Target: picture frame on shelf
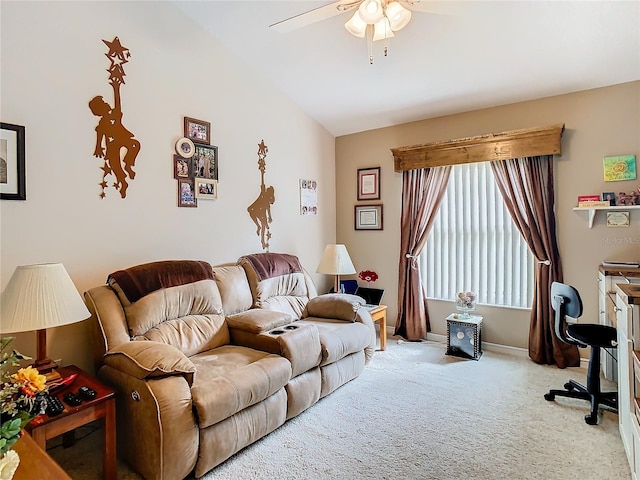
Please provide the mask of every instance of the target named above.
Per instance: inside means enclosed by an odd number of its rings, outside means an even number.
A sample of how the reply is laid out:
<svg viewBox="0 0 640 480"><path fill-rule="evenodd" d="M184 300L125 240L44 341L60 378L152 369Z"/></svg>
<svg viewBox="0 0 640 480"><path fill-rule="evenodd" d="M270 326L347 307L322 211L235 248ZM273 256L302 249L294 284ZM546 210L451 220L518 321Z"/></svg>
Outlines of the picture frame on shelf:
<svg viewBox="0 0 640 480"><path fill-rule="evenodd" d="M197 207L197 199L195 193L194 179L179 178L178 181L178 207Z"/></svg>
<svg viewBox="0 0 640 480"><path fill-rule="evenodd" d="M357 201L380 200L380 167L374 167L370 168L357 169Z"/></svg>
<svg viewBox="0 0 640 480"><path fill-rule="evenodd" d="M217 199L217 181L215 180L199 178L195 178L195 190L197 199L202 199L213 200Z"/></svg>
<svg viewBox="0 0 640 480"><path fill-rule="evenodd" d="M191 158L192 162L193 176L196 178L204 178L218 181L218 147L214 146L195 144L195 152Z"/></svg>
<svg viewBox="0 0 640 480"><path fill-rule="evenodd" d="M609 201L610 206L616 206L616 196L615 192L603 192L601 195L601 200L604 201Z"/></svg>
<svg viewBox="0 0 640 480"><path fill-rule="evenodd" d="M183 178L187 179L192 177L192 161L179 155L174 155L174 178L177 179Z"/></svg>
<svg viewBox="0 0 640 480"><path fill-rule="evenodd" d="M383 204L371 204L369 205L356 205L354 208L354 226L355 230L383 230Z"/></svg>
<svg viewBox="0 0 640 480"><path fill-rule="evenodd" d="M196 143L210 145L211 141L211 123L189 117L184 117L184 136L188 139Z"/></svg>
<svg viewBox="0 0 640 480"><path fill-rule="evenodd" d="M5 200L26 200L26 180L25 157L25 127L18 125L8 123L0 122L0 199Z"/></svg>

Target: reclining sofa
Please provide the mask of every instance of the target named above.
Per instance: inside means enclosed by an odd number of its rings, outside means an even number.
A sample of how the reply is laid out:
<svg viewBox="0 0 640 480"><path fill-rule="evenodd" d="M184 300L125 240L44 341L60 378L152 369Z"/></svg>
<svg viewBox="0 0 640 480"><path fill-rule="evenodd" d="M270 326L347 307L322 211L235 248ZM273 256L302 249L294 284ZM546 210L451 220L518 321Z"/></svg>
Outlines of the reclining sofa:
<svg viewBox="0 0 640 480"><path fill-rule="evenodd" d="M373 355L376 341L374 325L362 299L352 295L330 294L318 296L312 281L294 255L262 253L241 257L235 264L213 267L205 261L160 261L136 266L109 274L106 284L85 292L85 299L93 318L97 376L117 391L118 444L120 452L133 469L149 480L180 480L191 474L200 477L240 450L266 435L360 374Z"/></svg>

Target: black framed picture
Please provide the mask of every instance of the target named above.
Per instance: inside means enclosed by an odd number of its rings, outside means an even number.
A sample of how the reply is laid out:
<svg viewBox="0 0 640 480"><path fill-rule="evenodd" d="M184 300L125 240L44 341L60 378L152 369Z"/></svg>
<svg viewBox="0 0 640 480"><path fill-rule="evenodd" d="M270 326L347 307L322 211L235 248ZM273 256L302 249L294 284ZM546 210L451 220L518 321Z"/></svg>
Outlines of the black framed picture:
<svg viewBox="0 0 640 480"><path fill-rule="evenodd" d="M25 150L25 127L7 123L0 123L0 199L7 200L26 200Z"/></svg>
<svg viewBox="0 0 640 480"><path fill-rule="evenodd" d="M215 180L219 180L218 175L218 148L219 147L195 144L195 151L192 157L192 169L194 177Z"/></svg>

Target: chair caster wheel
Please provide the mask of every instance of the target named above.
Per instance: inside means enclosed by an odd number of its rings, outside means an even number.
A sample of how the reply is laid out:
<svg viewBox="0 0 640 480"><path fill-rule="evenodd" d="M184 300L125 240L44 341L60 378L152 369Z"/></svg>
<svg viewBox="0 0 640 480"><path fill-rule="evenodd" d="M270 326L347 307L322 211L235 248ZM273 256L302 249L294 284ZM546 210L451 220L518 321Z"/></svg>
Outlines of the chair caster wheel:
<svg viewBox="0 0 640 480"><path fill-rule="evenodd" d="M544 399L548 401L554 401L555 399L555 395L551 393L548 393L544 394Z"/></svg>
<svg viewBox="0 0 640 480"><path fill-rule="evenodd" d="M591 414L587 414L589 415L585 415L585 422L589 425L596 425L597 423L597 414L593 415Z"/></svg>
<svg viewBox="0 0 640 480"><path fill-rule="evenodd" d="M573 391L575 387L570 383L568 382L564 384L564 388L568 391Z"/></svg>

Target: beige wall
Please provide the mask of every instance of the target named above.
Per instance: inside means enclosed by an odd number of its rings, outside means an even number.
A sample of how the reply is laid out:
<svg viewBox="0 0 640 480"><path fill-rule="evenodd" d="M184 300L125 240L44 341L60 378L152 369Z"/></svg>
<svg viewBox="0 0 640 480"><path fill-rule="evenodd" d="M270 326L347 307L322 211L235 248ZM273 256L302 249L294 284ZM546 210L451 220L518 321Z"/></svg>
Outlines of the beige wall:
<svg viewBox="0 0 640 480"><path fill-rule="evenodd" d="M27 201L0 201L0 261L2 289L17 265L45 262L63 262L80 291L105 283L106 275L117 269L157 259L201 259L216 263L234 261L241 255L262 250L246 208L260 192L260 174L257 168L258 143L263 139L269 148L265 181L276 189L270 251L296 254L318 281L328 285L328 278L314 274L325 244L335 241L334 137L253 72L237 62L206 33L168 2L1 2L1 121L26 126ZM112 104L112 91L107 82L107 50L101 39L112 40L116 35L131 52L122 93L125 125L143 145L136 163L137 175L123 201L112 187L106 190L107 198L100 200L101 161L93 157L97 119L88 108L88 100L99 94ZM212 142L219 146L220 168L219 198L215 201L202 201L197 209L176 207L177 187L172 168L173 145L181 135L184 115L212 122ZM88 322L48 331L50 357L88 367L92 359L88 341ZM298 179L311 178L319 181L319 216L299 216ZM35 334L20 334L16 344L24 354L35 355Z"/></svg>
<svg viewBox="0 0 640 480"><path fill-rule="evenodd" d="M389 323L394 326L397 315L397 290L402 174L394 172L390 148L559 123L567 125L562 139L563 155L556 158L556 209L559 245L563 264L565 281L572 284L582 293L585 309L583 321L598 322L597 268L602 259L627 259L640 260L640 210L632 210L630 228L607 228L603 213L597 218L592 229L588 229L586 212L573 212L579 194L599 194L604 191L630 191L638 187L640 180L608 183L603 181L602 157L610 155L634 154L640 158L640 82L636 82L437 118L336 138L337 240L346 244L357 270L370 269L379 273L380 279L374 285L386 289L384 301L389 305ZM353 225L353 207L356 202L356 172L358 168L381 166L381 201L384 205L384 231L355 231ZM526 348L530 311L480 306L477 312L485 316L483 341ZM446 334L446 316L455 310L451 302L430 301L433 334Z"/></svg>

